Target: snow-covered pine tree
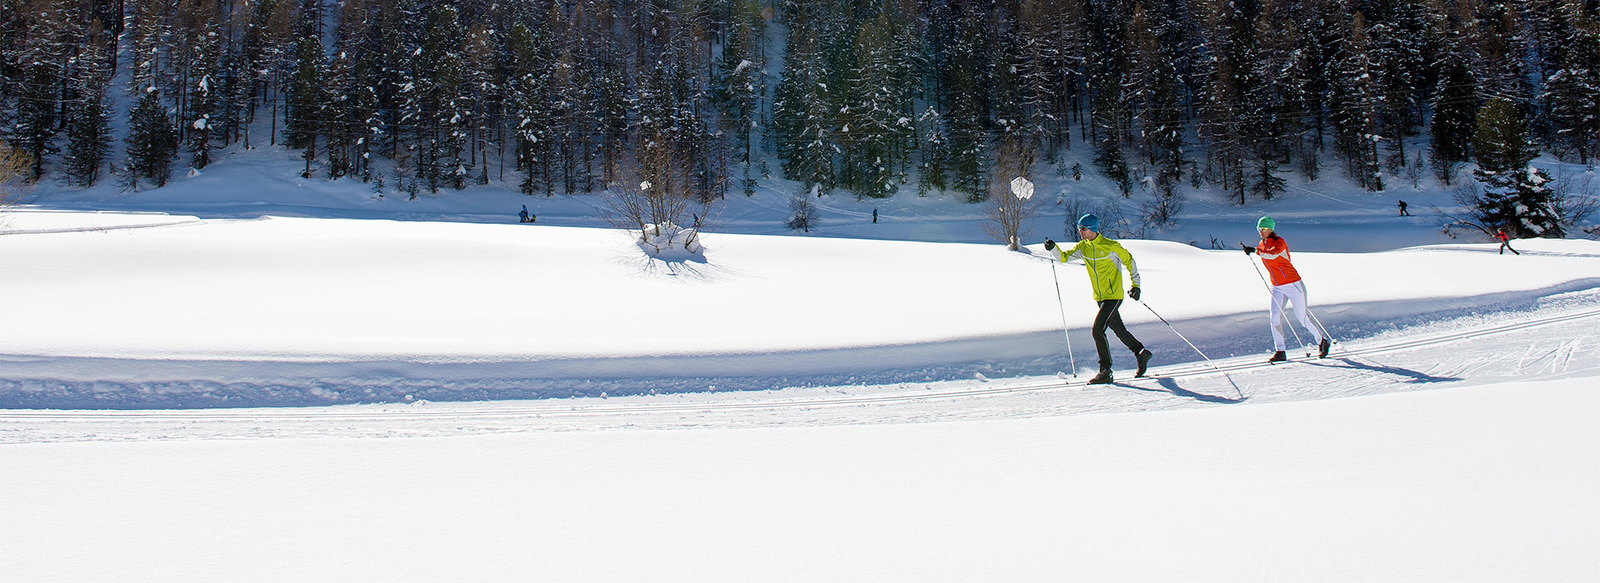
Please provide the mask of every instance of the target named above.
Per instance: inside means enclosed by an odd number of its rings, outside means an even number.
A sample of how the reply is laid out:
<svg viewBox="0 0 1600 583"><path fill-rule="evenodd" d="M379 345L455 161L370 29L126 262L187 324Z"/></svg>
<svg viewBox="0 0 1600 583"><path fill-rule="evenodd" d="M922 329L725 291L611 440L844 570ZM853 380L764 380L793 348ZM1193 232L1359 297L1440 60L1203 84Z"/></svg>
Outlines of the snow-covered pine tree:
<svg viewBox="0 0 1600 583"><path fill-rule="evenodd" d="M1095 152L1095 163L1104 174L1116 183L1124 197L1131 196L1132 175L1123 147L1130 141L1133 96L1129 94L1128 16L1126 12L1131 3L1118 0L1111 0L1103 3L1090 3L1089 20L1090 26L1089 85L1092 96L1090 115Z"/></svg>
<svg viewBox="0 0 1600 583"><path fill-rule="evenodd" d="M1321 154L1326 146L1330 125L1329 103L1332 81L1337 69L1337 57L1345 34L1343 4L1337 0L1303 0L1294 11L1299 42L1295 50L1297 54L1297 68L1290 70L1299 77L1297 83L1304 87L1299 97L1303 106L1301 114L1305 129L1301 151L1301 170L1309 180L1317 180L1321 171Z"/></svg>
<svg viewBox="0 0 1600 583"><path fill-rule="evenodd" d="M824 192L834 187L834 170L833 161L835 153L832 99L818 45L818 33L811 26L802 22L792 22L783 75L776 90L773 115L773 137L785 176L802 183L807 190L816 185Z"/></svg>
<svg viewBox="0 0 1600 583"><path fill-rule="evenodd" d="M467 174L462 156L469 127L467 102L463 99L466 72L461 42L467 34L460 21L458 10L454 6L437 4L429 10L423 32L415 81L420 88L421 116L416 130L419 155L416 171L418 178L425 181L431 192L438 192L442 186L460 189L465 187Z"/></svg>
<svg viewBox="0 0 1600 583"><path fill-rule="evenodd" d="M857 59L849 76L846 124L849 129L840 140L846 145L842 165L850 167L851 182L848 186L860 197L880 198L892 195L901 179L898 170L908 153L908 145L914 129L909 119L908 111L912 104L916 68L906 35L901 34L908 26L887 8L871 21L863 25L857 35L853 53Z"/></svg>
<svg viewBox="0 0 1600 583"><path fill-rule="evenodd" d="M217 119L222 108L222 98L225 94L218 72L224 40L216 30L221 26L213 17L207 31L203 33L190 64L188 76L194 85L189 90L189 107L185 116L187 144L192 157L191 164L193 168L202 169L211 163L211 151L215 146L220 128Z"/></svg>
<svg viewBox="0 0 1600 583"><path fill-rule="evenodd" d="M1252 168L1254 176L1249 180L1251 193L1264 200L1269 200L1284 192L1285 182L1279 175L1281 166L1291 163L1293 154L1298 151L1303 120L1301 106L1303 102L1301 78L1294 74L1298 61L1296 49L1301 43L1298 37L1300 31L1291 11L1292 3L1260 0L1252 25L1251 71L1244 82L1246 125L1252 127L1254 138Z"/></svg>
<svg viewBox="0 0 1600 583"><path fill-rule="evenodd" d="M1134 122L1139 150L1144 163L1155 168L1159 179L1175 181L1180 177L1184 163L1183 146L1183 109L1180 101L1181 84L1173 57L1161 42L1172 24L1160 9L1147 10L1143 3L1135 6L1130 22L1128 91L1135 110Z"/></svg>
<svg viewBox="0 0 1600 583"><path fill-rule="evenodd" d="M944 191L947 187L947 152L948 144L945 125L942 118L934 108L930 106L918 117L917 122L922 129L923 138L920 143L919 151L921 156L918 189L919 196L925 196L932 190Z"/></svg>
<svg viewBox="0 0 1600 583"><path fill-rule="evenodd" d="M487 184L489 180L488 146L493 138L493 130L499 123L500 104L504 96L504 90L501 86L495 61L495 48L501 44L498 38L498 30L485 20L480 20L471 26L464 52L467 81L464 88L468 102L469 125L468 148L468 164L475 174L474 181L478 184Z"/></svg>
<svg viewBox="0 0 1600 583"><path fill-rule="evenodd" d="M1056 160L1060 150L1069 147L1071 142L1070 103L1077 97L1079 65L1076 58L1082 45L1082 2L1075 0L1021 0L1018 4L1017 43L1020 53L1018 79L1021 104L1024 111L1023 131L1042 147L1044 159Z"/></svg>
<svg viewBox="0 0 1600 583"><path fill-rule="evenodd" d="M987 89L992 79L991 69L994 63L993 39L988 21L977 7L969 5L952 14L955 36L947 41L947 68L943 81L948 100L944 113L948 143L947 158L951 189L965 194L968 202L978 203L987 199L986 154L989 148L990 96Z"/></svg>
<svg viewBox="0 0 1600 583"><path fill-rule="evenodd" d="M586 137L582 128L588 99L579 68L582 66L579 40L584 36L582 13L576 13L569 19L565 7L558 3L551 3L544 24L552 40L554 66L547 81L552 100L552 159L557 163L563 192L571 193L576 191L580 164L583 160Z"/></svg>
<svg viewBox="0 0 1600 583"><path fill-rule="evenodd" d="M10 126L3 129L0 135L9 141L11 146L27 153L32 164L30 179L36 181L43 175L46 157L57 151L53 139L60 127L61 94L67 81L66 62L71 48L64 43L74 12L71 2L64 0L45 0L25 11L21 24L24 28L11 34L19 36L8 60L12 75L4 83L15 96L15 112Z"/></svg>
<svg viewBox="0 0 1600 583"><path fill-rule="evenodd" d="M145 85L131 114L131 122L126 140L128 163L127 171L136 179L152 179L158 187L164 186L170 177L172 160L179 142L179 137L173 123L173 114L163 102L159 88L153 84Z"/></svg>
<svg viewBox="0 0 1600 583"><path fill-rule="evenodd" d="M1475 71L1479 71L1485 88L1489 94L1507 97L1520 107L1532 106L1535 94L1528 61L1530 28L1518 9L1519 0L1485 0L1477 5L1473 15L1478 20L1465 30L1471 34L1477 60Z"/></svg>
<svg viewBox="0 0 1600 583"><path fill-rule="evenodd" d="M328 102L328 97L324 90L325 76L327 68L317 24L311 20L316 14L303 14L294 39L292 72L285 90L284 136L286 147L302 150L305 167L302 177L310 178L311 165L317 158L318 139L323 132L324 107Z"/></svg>
<svg viewBox="0 0 1600 583"><path fill-rule="evenodd" d="M1454 178L1456 165L1470 160L1472 136L1476 126L1475 117L1479 107L1479 82L1461 48L1451 48L1441 57L1440 74L1432 107L1432 117L1429 124L1430 154L1436 177L1447 186Z"/></svg>
<svg viewBox="0 0 1600 583"><path fill-rule="evenodd" d="M134 62L129 90L136 103L130 112L129 129L125 139L127 159L125 184L136 187L140 179L154 180L157 187L164 186L170 177L172 160L179 145L179 135L176 129L173 112L167 107L160 90L162 43L169 28L165 20L165 5L159 0L140 0L136 3L130 42Z"/></svg>
<svg viewBox="0 0 1600 583"><path fill-rule="evenodd" d="M1478 113L1476 130L1473 137L1474 152L1479 168L1473 172L1485 188L1475 201L1475 218L1488 230L1503 226L1513 237L1563 237L1561 210L1550 187L1550 177L1542 170L1533 167L1529 164L1537 154L1537 145L1530 141L1527 121L1516 105L1506 98L1493 98Z"/></svg>
<svg viewBox="0 0 1600 583"><path fill-rule="evenodd" d="M1382 137L1377 126L1381 96L1376 77L1365 18L1357 11L1348 24L1337 56L1337 64L1330 83L1329 118L1334 132L1336 149L1346 160L1349 174L1361 185L1371 191L1383 190L1381 167L1379 163L1378 144Z"/></svg>
<svg viewBox="0 0 1600 583"><path fill-rule="evenodd" d="M109 152L111 142L110 115L108 96L112 73L112 61L115 57L114 47L101 23L97 20L90 23L84 50L76 60L74 86L75 99L68 108L67 131L68 140L64 162L66 174L72 183L85 187L93 186L97 182Z"/></svg>
<svg viewBox="0 0 1600 583"><path fill-rule="evenodd" d="M357 62L352 55L352 51L342 48L349 45L342 38L336 41L334 52L327 60L323 90L327 96L322 113L324 119L323 134L326 140L328 178L337 179L359 171L359 159L355 149L363 136L362 113L356 110L357 102L364 92L357 76Z"/></svg>
<svg viewBox="0 0 1600 583"><path fill-rule="evenodd" d="M1235 70L1241 66L1254 66L1249 59L1248 45L1236 48L1248 34L1238 31L1251 23L1233 2L1215 2L1204 5L1207 10L1201 34L1205 45L1210 48L1196 64L1196 82L1198 106L1198 132L1206 157L1206 179L1219 186L1240 204L1245 204L1247 191L1245 166L1253 144L1253 138L1244 131L1244 95L1239 81L1249 73Z"/></svg>
<svg viewBox="0 0 1600 583"><path fill-rule="evenodd" d="M629 78L623 43L617 35L598 34L593 47L594 87L597 110L596 114L597 130L600 134L598 149L602 167L602 183L609 186L620 179L622 163L629 137ZM609 9L596 12L596 30L609 31L614 27L614 18Z"/></svg>
<svg viewBox="0 0 1600 583"><path fill-rule="evenodd" d="M424 22L414 0L390 0L381 3L374 26L375 32L369 36L373 45L369 50L377 61L380 80L376 87L381 126L388 141L388 157L395 163L396 189L401 187L400 181L405 175L418 173L417 128L422 125L422 91L415 72L423 65L420 61L421 51L418 40Z"/></svg>
<svg viewBox="0 0 1600 583"><path fill-rule="evenodd" d="M553 64L549 39L542 32L519 23L513 25L506 36L507 56L507 74L511 97L508 121L515 136L516 168L525 174L519 188L525 194L533 194L542 189L548 195L551 191L550 166L552 134L550 127L552 115L548 89L548 80Z"/></svg>
<svg viewBox="0 0 1600 583"><path fill-rule="evenodd" d="M1591 157L1600 151L1600 16L1589 16L1592 23L1587 27L1573 27L1569 42L1562 47L1560 58L1561 67L1549 76L1542 96L1552 129L1552 145L1558 153L1574 155L1580 164L1588 164ZM1575 21L1583 15L1573 15Z"/></svg>
<svg viewBox="0 0 1600 583"><path fill-rule="evenodd" d="M221 37L215 63L211 90L215 95L215 111L209 125L213 139L218 142L212 147L227 147L242 138L245 103L248 99L243 93L251 74L242 67L243 55L242 30L247 22L244 16L247 12L242 2L228 2L217 19L221 24L218 33Z"/></svg>
<svg viewBox="0 0 1600 583"><path fill-rule="evenodd" d="M1368 30L1377 89L1381 97L1381 104L1377 111L1379 118L1378 131L1390 153L1391 167L1403 166L1408 159L1404 140L1420 125L1427 80L1433 77L1431 65L1424 56L1436 52L1431 45L1428 22L1421 6L1413 0L1382 0L1373 7L1374 23Z"/></svg>
<svg viewBox="0 0 1600 583"><path fill-rule="evenodd" d="M736 147L736 160L745 166L747 177L752 155L752 136L757 117L760 97L764 93L759 74L765 66L760 48L757 44L757 30L764 26L757 4L739 2L723 40L719 57L713 68L710 87L712 100L718 109L723 129L732 134Z"/></svg>

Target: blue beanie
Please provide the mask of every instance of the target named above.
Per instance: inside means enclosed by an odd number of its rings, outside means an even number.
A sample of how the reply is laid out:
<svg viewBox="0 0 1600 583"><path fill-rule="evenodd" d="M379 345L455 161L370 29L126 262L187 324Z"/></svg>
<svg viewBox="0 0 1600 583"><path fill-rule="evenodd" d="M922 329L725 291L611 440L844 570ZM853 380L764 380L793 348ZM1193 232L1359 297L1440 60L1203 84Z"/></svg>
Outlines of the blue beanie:
<svg viewBox="0 0 1600 583"><path fill-rule="evenodd" d="M1079 218L1077 222L1078 226L1092 231L1099 232L1100 223L1098 217L1092 213L1086 213Z"/></svg>

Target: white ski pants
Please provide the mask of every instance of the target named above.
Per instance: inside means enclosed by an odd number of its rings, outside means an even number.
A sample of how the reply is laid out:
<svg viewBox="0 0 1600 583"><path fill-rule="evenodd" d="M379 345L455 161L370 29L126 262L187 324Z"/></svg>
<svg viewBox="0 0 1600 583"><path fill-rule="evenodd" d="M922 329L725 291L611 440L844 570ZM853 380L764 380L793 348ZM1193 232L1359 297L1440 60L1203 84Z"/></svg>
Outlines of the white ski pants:
<svg viewBox="0 0 1600 583"><path fill-rule="evenodd" d="M1302 281L1271 287L1271 297L1269 310L1270 318L1270 326L1274 343L1274 351L1286 351L1286 341L1282 327L1285 303L1292 303L1296 317L1305 329L1313 335L1315 343L1320 344L1323 336L1318 327L1314 325L1310 318L1306 301L1306 291Z"/></svg>

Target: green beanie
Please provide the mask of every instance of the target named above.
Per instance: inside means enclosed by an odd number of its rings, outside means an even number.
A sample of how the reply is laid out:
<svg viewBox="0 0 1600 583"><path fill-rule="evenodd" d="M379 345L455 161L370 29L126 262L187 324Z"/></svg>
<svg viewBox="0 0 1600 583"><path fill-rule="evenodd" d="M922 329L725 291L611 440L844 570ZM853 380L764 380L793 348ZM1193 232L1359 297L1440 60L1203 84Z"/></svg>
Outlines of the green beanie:
<svg viewBox="0 0 1600 583"><path fill-rule="evenodd" d="M1275 230L1275 221L1269 216L1263 216L1257 221L1257 229L1264 229Z"/></svg>

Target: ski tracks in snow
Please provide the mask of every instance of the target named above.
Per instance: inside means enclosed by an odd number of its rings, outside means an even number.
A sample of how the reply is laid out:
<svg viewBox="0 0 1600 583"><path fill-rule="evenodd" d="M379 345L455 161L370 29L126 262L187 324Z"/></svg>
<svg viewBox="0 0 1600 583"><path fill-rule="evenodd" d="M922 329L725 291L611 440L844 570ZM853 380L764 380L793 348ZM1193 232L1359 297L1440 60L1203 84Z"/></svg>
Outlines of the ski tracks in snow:
<svg viewBox="0 0 1600 583"><path fill-rule="evenodd" d="M0 410L0 443L185 439L229 439L349 437L420 437L509 432L704 429L932 422L1138 412L1347 397L1525 379L1600 375L1600 356L1589 339L1600 309L1588 306L1433 325L1424 330L1388 334L1383 338L1341 342L1327 359L1302 358L1274 366L1255 356L1152 367L1150 378L1118 380L1114 385L1083 386L1086 377L1063 380L1056 376L789 389L771 391L487 402L386 404L288 408L157 410Z"/></svg>

